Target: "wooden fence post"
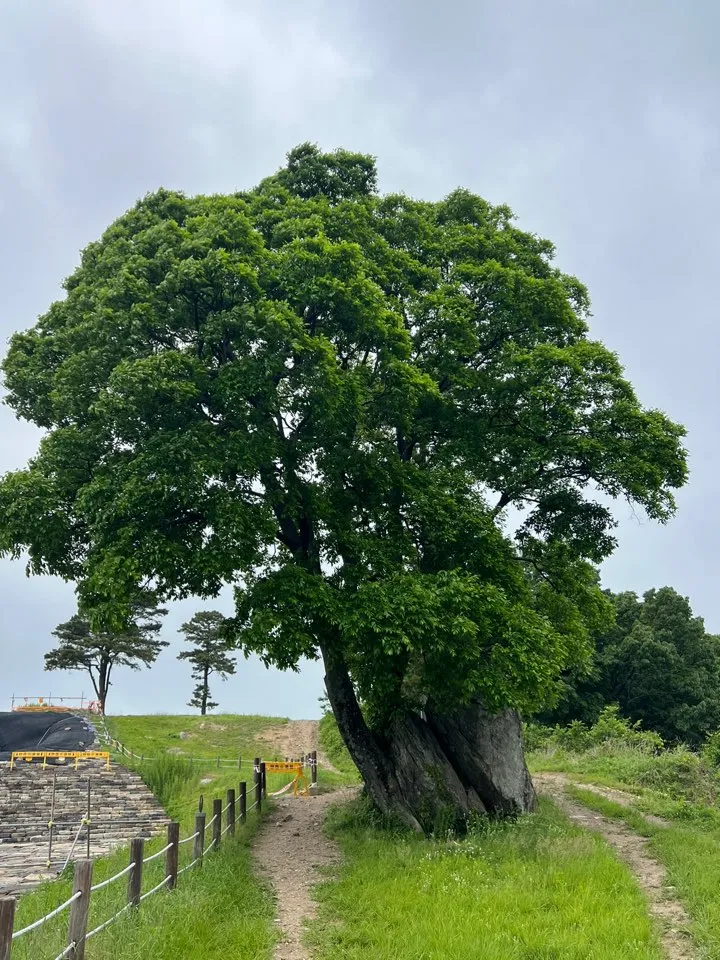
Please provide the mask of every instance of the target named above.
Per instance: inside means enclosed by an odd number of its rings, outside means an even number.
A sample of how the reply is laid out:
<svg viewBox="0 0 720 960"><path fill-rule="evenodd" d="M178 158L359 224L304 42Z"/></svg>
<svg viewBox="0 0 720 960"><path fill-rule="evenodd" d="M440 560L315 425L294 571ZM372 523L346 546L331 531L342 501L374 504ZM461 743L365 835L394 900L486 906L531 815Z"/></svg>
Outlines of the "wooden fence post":
<svg viewBox="0 0 720 960"><path fill-rule="evenodd" d="M204 849L205 829L205 814L202 812L198 812L195 817L195 835L193 854L193 859L199 861L199 866L202 866L202 861Z"/></svg>
<svg viewBox="0 0 720 960"><path fill-rule="evenodd" d="M85 938L87 930L88 917L92 879L93 862L87 859L75 860L73 894L78 892L82 895L71 904L68 931L68 945L71 949L68 955L71 960L84 960L86 943Z"/></svg>
<svg viewBox="0 0 720 960"><path fill-rule="evenodd" d="M171 890L175 888L177 881L179 850L179 844L180 824L177 822L170 822L167 827L167 839L170 846L166 852L165 866L166 865L165 875L167 879L167 889Z"/></svg>
<svg viewBox="0 0 720 960"><path fill-rule="evenodd" d="M241 823L246 823L247 819L247 786L245 781L241 781L239 785L239 818Z"/></svg>
<svg viewBox="0 0 720 960"><path fill-rule="evenodd" d="M213 848L218 849L221 843L222 823L222 799L213 799L213 828L212 832L213 838Z"/></svg>
<svg viewBox="0 0 720 960"><path fill-rule="evenodd" d="M313 750L311 754L311 784L317 784L318 771L317 768L317 751Z"/></svg>
<svg viewBox="0 0 720 960"><path fill-rule="evenodd" d="M229 836L234 836L235 832L235 793L234 789L228 789L227 794L227 811L226 824Z"/></svg>
<svg viewBox="0 0 720 960"><path fill-rule="evenodd" d="M144 850L144 838L133 838L130 842L130 861L133 865L133 869L129 874L127 897L128 903L134 906L139 906L141 893Z"/></svg>
<svg viewBox="0 0 720 960"><path fill-rule="evenodd" d="M12 940L16 902L15 898L9 897L2 897L0 900L0 960L11 960Z"/></svg>
<svg viewBox="0 0 720 960"><path fill-rule="evenodd" d="M266 771L266 767L265 762L261 762L261 774L262 792L264 797L267 798L267 788Z"/></svg>
<svg viewBox="0 0 720 960"><path fill-rule="evenodd" d="M238 757L238 770L240 770L242 765L242 759L240 754Z"/></svg>
<svg viewBox="0 0 720 960"><path fill-rule="evenodd" d="M91 852L91 779L88 775L87 788L87 801L86 824L86 829L87 833L86 838L86 858L90 860Z"/></svg>
<svg viewBox="0 0 720 960"><path fill-rule="evenodd" d="M259 813L261 808L262 791L261 780L261 760L259 756L254 759L253 770L253 779L255 794L255 800Z"/></svg>

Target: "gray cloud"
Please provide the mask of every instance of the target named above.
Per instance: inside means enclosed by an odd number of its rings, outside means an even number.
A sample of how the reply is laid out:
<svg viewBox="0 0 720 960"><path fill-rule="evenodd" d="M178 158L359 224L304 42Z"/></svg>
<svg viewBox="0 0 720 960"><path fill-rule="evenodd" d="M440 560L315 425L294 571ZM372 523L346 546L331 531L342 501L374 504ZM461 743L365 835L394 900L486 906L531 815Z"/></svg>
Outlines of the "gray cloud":
<svg viewBox="0 0 720 960"><path fill-rule="evenodd" d="M55 297L84 245L143 194L162 184L192 192L228 191L248 186L281 164L285 150L306 138L377 154L382 187L435 199L459 184L514 208L522 226L554 239L560 265L588 283L594 304L593 333L619 352L644 402L664 409L688 426L692 476L677 517L666 529L643 523L619 505L621 547L603 571L609 586L639 589L671 582L720 631L713 565L719 530L713 498L719 459L715 444L717 311L713 287L720 251L716 225L720 217L720 66L716 54L720 8L711 2L555 0L428 3L322 2L254 5L226 0L117 0L61 0L51 5L5 5L0 33L0 216L6 238L0 268L3 296L1 336L30 325ZM0 564L3 621L0 699L29 685L74 692L82 680L39 673L50 630L73 610L72 590L52 579L25 579L20 564ZM264 668L252 659L218 692L227 708L311 715L321 686L318 664L296 677L265 676ZM182 710L190 685L169 651L156 672L118 677L115 707ZM0 471L21 466L34 449L39 434L3 408L0 412ZM194 607L173 610L168 637Z"/></svg>

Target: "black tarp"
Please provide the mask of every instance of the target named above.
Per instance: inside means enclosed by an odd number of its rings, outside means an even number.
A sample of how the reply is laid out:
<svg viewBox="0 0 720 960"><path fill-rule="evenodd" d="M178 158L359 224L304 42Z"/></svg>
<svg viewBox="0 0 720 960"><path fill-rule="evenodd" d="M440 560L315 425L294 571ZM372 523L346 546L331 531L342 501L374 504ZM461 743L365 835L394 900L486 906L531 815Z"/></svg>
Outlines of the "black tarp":
<svg viewBox="0 0 720 960"><path fill-rule="evenodd" d="M0 713L0 760L8 760L12 751L30 750L57 751L82 751L90 749L95 739L95 732L91 725L83 718L69 713L56 711L17 711L6 713Z"/></svg>

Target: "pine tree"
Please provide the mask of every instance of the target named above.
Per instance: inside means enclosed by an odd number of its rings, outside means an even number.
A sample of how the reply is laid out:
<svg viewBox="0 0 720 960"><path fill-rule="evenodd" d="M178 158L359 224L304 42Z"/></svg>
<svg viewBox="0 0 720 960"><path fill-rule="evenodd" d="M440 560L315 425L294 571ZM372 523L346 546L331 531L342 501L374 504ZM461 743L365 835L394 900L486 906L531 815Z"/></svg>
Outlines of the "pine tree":
<svg viewBox="0 0 720 960"><path fill-rule="evenodd" d="M210 699L209 677L214 673L218 674L222 680L235 673L235 662L228 654L228 645L222 634L222 628L225 618L218 611L200 611L181 627L179 632L184 633L186 642L192 644L192 649L184 651L178 655L178 660L187 660L193 665L192 678L198 681L188 705L200 709L201 715L206 715L208 709L214 709L218 704Z"/></svg>

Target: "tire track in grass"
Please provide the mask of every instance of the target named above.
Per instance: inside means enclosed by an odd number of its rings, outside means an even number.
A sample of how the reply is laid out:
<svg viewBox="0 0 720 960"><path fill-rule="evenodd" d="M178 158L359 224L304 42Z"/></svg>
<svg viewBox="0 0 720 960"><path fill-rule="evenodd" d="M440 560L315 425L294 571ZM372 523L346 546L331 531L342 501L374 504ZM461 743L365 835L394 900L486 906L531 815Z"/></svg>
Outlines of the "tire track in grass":
<svg viewBox="0 0 720 960"><path fill-rule="evenodd" d="M550 798L568 817L571 821L585 828L601 834L630 869L648 901L648 908L658 927L662 946L669 960L698 960L698 954L689 933L690 918L682 904L676 899L672 888L668 885L665 867L647 853L647 838L638 835L621 822L607 818L582 806L568 796L565 788L573 782L562 774L554 773L541 773L532 777L538 792ZM593 789L588 784L581 784L582 788ZM595 792L602 793L601 789L595 788Z"/></svg>

